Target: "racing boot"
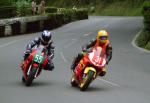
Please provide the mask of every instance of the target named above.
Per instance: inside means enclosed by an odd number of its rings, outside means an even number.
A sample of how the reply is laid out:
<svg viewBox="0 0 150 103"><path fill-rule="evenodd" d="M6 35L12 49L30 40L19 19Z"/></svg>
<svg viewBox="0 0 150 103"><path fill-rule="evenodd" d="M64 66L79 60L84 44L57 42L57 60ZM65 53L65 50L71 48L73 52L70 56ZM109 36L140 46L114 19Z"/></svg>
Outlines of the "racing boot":
<svg viewBox="0 0 150 103"><path fill-rule="evenodd" d="M54 64L52 62L48 62L44 68L42 69L46 70L51 71L54 69Z"/></svg>
<svg viewBox="0 0 150 103"><path fill-rule="evenodd" d="M100 76L102 77L106 75L106 68L104 67L103 66L102 70L99 75Z"/></svg>
<svg viewBox="0 0 150 103"><path fill-rule="evenodd" d="M75 76L79 82L82 80L82 75L81 77L83 70L80 64L78 64L78 65L74 71Z"/></svg>

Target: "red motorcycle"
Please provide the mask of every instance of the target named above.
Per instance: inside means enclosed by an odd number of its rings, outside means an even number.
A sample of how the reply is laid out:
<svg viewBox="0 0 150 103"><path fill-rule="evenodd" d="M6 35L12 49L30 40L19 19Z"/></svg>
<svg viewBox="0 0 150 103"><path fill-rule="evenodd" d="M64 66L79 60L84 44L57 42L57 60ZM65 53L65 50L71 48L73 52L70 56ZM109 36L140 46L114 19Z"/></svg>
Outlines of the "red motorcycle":
<svg viewBox="0 0 150 103"><path fill-rule="evenodd" d="M97 48L93 48L91 51L91 52L85 54L84 57L80 60L79 64L75 67L75 72L80 68L82 69L81 78L78 77L80 76L75 75L77 74L73 72L73 75L71 79L71 85L74 86L78 86L82 92L83 91L86 90L92 81L101 73L103 68L105 67L106 63L106 57L103 53L103 51L101 47L95 47Z"/></svg>
<svg viewBox="0 0 150 103"><path fill-rule="evenodd" d="M24 63L21 63L21 66L23 74L22 78L23 84L24 82L26 86L30 86L35 78L39 76L41 72L43 67L45 67L45 65L46 65L48 61L47 59L48 57L46 48L42 45L40 45L33 47L33 48L30 54L27 59L22 62Z"/></svg>

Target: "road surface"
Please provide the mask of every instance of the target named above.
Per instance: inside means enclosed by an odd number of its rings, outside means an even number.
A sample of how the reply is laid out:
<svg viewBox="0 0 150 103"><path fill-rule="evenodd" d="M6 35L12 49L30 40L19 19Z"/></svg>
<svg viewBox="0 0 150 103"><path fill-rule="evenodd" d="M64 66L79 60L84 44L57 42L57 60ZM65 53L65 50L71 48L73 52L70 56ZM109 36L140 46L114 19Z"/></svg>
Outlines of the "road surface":
<svg viewBox="0 0 150 103"><path fill-rule="evenodd" d="M134 47L131 43L136 34L142 29L143 25L143 17L116 17L90 16L88 20L83 20L70 23L54 30L52 30L53 34L53 38L55 47L55 56L54 60L55 68L52 72L47 71L43 71L41 75L34 81L32 87L27 87L22 84L21 79L22 72L19 68L19 63L21 62L23 53L25 49L26 44L31 40L40 35L40 33L27 34L18 36L3 38L0 39L0 103L150 103L150 54L140 50ZM109 69L106 76L102 78L97 78L90 86L85 92L81 92L78 88L74 88L70 86L71 73L70 66L74 56L81 50L81 46L85 44L95 37L99 29L106 29L109 33L109 38L113 47L113 55L112 60L107 68Z"/></svg>

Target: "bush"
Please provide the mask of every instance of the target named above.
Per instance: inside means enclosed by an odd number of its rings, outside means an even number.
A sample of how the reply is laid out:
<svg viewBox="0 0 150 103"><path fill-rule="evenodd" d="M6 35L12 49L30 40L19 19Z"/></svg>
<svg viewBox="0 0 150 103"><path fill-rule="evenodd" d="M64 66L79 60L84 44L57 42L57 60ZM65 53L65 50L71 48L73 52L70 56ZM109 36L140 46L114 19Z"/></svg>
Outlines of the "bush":
<svg viewBox="0 0 150 103"><path fill-rule="evenodd" d="M76 10L70 9L60 8L62 9L58 9L58 13L63 14L64 19L65 23L69 23L71 21L75 21L76 15L75 16Z"/></svg>
<svg viewBox="0 0 150 103"><path fill-rule="evenodd" d="M58 12L63 14L64 16L65 22L68 23L68 22L77 20L88 19L88 10L86 9L66 9L62 8L61 10L60 8Z"/></svg>
<svg viewBox="0 0 150 103"><path fill-rule="evenodd" d="M150 40L145 47L146 49L150 50Z"/></svg>
<svg viewBox="0 0 150 103"><path fill-rule="evenodd" d="M83 9L78 10L68 9L61 8L60 10L59 8L57 13L50 14L52 13L49 13L48 15L48 19L46 20L44 20L44 29L53 29L62 25L68 23L72 21L84 19L87 19L88 18L88 14L87 10Z"/></svg>
<svg viewBox="0 0 150 103"><path fill-rule="evenodd" d="M16 16L16 8L13 6L6 6L4 7L0 7L0 18L8 18Z"/></svg>
<svg viewBox="0 0 150 103"><path fill-rule="evenodd" d="M46 7L45 10L46 13L56 13L57 12L57 8L55 7Z"/></svg>
<svg viewBox="0 0 150 103"><path fill-rule="evenodd" d="M16 11L18 16L22 16L31 15L31 5L29 1L23 0L19 0L13 4L16 8Z"/></svg>
<svg viewBox="0 0 150 103"><path fill-rule="evenodd" d="M148 42L150 37L149 32L144 30L139 36L136 41L139 47L145 47L145 46Z"/></svg>
<svg viewBox="0 0 150 103"><path fill-rule="evenodd" d="M88 19L88 10L86 9L78 9L76 13L77 18L76 16L76 18L77 20Z"/></svg>
<svg viewBox="0 0 150 103"><path fill-rule="evenodd" d="M143 5L142 13L144 17L144 29L143 33L139 36L137 40L138 46L143 47L150 50L150 1L145 1Z"/></svg>
<svg viewBox="0 0 150 103"><path fill-rule="evenodd" d="M149 31L150 33L150 1L145 1L143 5L142 13L144 17L144 23L145 29Z"/></svg>

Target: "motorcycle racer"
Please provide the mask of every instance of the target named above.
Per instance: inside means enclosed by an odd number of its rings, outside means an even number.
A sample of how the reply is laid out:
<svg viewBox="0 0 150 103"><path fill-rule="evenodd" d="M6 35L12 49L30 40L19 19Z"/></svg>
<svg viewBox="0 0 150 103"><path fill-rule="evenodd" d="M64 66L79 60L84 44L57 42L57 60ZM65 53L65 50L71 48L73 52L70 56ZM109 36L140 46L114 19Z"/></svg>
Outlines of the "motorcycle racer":
<svg viewBox="0 0 150 103"><path fill-rule="evenodd" d="M52 61L52 60L54 57L54 49L55 47L53 45L53 41L51 40L52 34L50 31L46 30L44 30L41 35L40 37L36 38L27 44L26 50L24 54L24 60L26 60L29 55L30 55L31 51L34 46L39 45L41 44L45 46L48 52L48 62L46 66L45 68L44 66L44 70L47 70L52 71L54 69L54 65Z"/></svg>
<svg viewBox="0 0 150 103"><path fill-rule="evenodd" d="M96 39L94 39L84 46L83 47L82 49L83 53L79 53L75 59L73 61L71 68L75 73L77 76L80 76L82 72L82 68L83 69L82 67L81 70L79 70L78 69L81 69L79 68L77 68L77 70L76 71L75 68L78 63L79 63L82 58L83 58L84 54L85 53L89 52L89 50L95 47L99 47L98 46L102 47L102 51L105 56L106 54L106 64L108 64L112 57L112 47L108 39L108 34L106 30L102 30L98 31L98 33L96 37ZM106 74L106 70L105 66L102 70L102 71L99 75L99 76L103 76Z"/></svg>

